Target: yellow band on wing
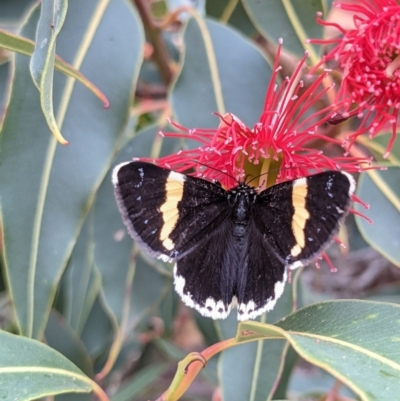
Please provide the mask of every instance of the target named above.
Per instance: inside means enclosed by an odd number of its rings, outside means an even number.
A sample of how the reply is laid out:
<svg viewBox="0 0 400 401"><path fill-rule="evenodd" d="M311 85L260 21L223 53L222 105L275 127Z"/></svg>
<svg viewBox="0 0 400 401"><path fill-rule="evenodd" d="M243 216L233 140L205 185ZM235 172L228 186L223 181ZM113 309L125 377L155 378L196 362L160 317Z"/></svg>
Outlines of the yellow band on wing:
<svg viewBox="0 0 400 401"><path fill-rule="evenodd" d="M292 191L292 201L294 212L292 219L292 223L291 228L296 241L296 245L291 249L291 254L294 258L300 254L306 243L305 236L305 228L307 221L311 216L306 208L306 201L308 190L306 177L301 179L297 180L294 183Z"/></svg>
<svg viewBox="0 0 400 401"><path fill-rule="evenodd" d="M183 194L183 187L185 179L184 175L171 171L168 177L165 185L166 197L165 201L160 208L161 215L162 213L163 225L160 234L160 240L165 248L169 250L173 249L175 245L170 236L179 218L178 203L182 200Z"/></svg>

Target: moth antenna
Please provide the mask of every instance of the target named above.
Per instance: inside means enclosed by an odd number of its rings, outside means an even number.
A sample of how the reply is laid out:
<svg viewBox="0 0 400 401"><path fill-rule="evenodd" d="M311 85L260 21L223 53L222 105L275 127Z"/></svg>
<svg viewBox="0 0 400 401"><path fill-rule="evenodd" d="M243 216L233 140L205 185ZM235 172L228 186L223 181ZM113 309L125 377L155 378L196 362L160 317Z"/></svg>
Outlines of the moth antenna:
<svg viewBox="0 0 400 401"><path fill-rule="evenodd" d="M238 180L233 176L223 171L208 165L204 163L198 161L192 160L193 163L196 163L208 168L209 168L213 170L223 174L229 177L235 181L236 181L239 186L240 182L239 180Z"/></svg>
<svg viewBox="0 0 400 401"><path fill-rule="evenodd" d="M257 179L266 174L270 174L268 173L272 172L272 170L261 174L257 176L252 178L250 181L246 182L246 185L248 185L253 181ZM259 186L261 187L265 182L265 180L264 180L262 185ZM280 170L279 168L278 170ZM247 176L246 177L247 179Z"/></svg>
<svg viewBox="0 0 400 401"><path fill-rule="evenodd" d="M261 188L265 185L266 181L267 180L263 180L261 184L260 183L259 188Z"/></svg>

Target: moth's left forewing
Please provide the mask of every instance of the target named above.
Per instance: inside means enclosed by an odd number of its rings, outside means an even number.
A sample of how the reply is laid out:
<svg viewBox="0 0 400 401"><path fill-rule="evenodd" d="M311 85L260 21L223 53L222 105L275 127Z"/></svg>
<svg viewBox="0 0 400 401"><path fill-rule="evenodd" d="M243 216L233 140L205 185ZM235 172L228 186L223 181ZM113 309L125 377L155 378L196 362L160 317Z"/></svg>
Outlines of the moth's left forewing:
<svg viewBox="0 0 400 401"><path fill-rule="evenodd" d="M185 179L184 175L173 172L148 163L138 161L119 164L114 168L112 178L118 207L128 230L135 242L153 256L170 259L172 247L167 234L176 223L178 216L176 207L182 193Z"/></svg>
<svg viewBox="0 0 400 401"><path fill-rule="evenodd" d="M169 170L149 163L137 161L120 164L114 169L112 178L115 190L116 200L125 224L136 243L149 253L164 260L177 260L195 248L227 218L227 210L226 191L220 186L214 183Z"/></svg>

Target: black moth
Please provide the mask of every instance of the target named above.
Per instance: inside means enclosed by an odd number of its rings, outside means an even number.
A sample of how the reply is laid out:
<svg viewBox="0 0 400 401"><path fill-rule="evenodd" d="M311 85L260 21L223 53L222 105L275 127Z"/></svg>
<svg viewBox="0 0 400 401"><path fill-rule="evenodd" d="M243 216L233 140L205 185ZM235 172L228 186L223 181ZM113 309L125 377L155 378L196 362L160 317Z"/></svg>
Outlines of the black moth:
<svg viewBox="0 0 400 401"><path fill-rule="evenodd" d="M175 261L174 278L175 289L187 305L196 309L203 315L216 319L226 319L233 305L238 307L238 320L253 319L264 312L272 309L283 291L288 269L293 269L305 265L315 258L328 246L348 211L355 188L355 181L347 172L329 171L275 185L261 192L243 183L228 191L218 183L182 174L141 161L133 161L118 165L114 170L112 178L115 189L116 200L124 222L135 242L151 255L167 261Z"/></svg>

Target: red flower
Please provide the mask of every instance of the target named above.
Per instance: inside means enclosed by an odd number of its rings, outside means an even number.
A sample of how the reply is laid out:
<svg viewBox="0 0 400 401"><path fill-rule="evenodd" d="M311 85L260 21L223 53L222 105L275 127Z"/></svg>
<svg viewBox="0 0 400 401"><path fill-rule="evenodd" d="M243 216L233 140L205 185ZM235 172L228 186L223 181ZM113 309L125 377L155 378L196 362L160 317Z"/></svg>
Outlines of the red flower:
<svg viewBox="0 0 400 401"><path fill-rule="evenodd" d="M281 48L279 45L270 85L267 90L264 109L259 121L250 129L233 114L219 115L221 122L217 129L189 129L173 124L182 131L178 133L166 133L164 135L197 140L202 144L199 148L183 151L153 161L158 164L180 172L194 169L197 175L210 179L217 179L227 189L237 185L237 181L247 181L262 174L258 183L256 179L250 183L255 186L269 186L275 183L305 176L317 171L343 169L347 171L360 171L359 163L366 162L366 159L343 157L331 158L324 155L321 151L310 147L311 142L316 139L328 142L340 144L337 140L329 138L319 132L319 127L333 116L336 105L327 107L312 114L309 113L331 88L324 88L321 84L326 74L321 75L306 89L300 78L307 56L303 57L290 79L286 78L279 88L275 82L280 69L278 65Z"/></svg>
<svg viewBox="0 0 400 401"><path fill-rule="evenodd" d="M386 155L391 151L396 135L396 129L400 105L400 4L394 0L359 0L355 4L333 3L336 7L353 13L354 29L345 29L338 24L328 22L318 19L319 23L326 26L333 26L339 30L343 37L329 40L308 40L313 43L337 45L323 58L323 62L334 59L343 71L342 83L338 93L337 101L344 104L344 111L343 118L357 114L362 118L361 124L357 131L349 137L349 147L353 144L358 135L370 131L372 138L389 123L392 128L392 136L389 142Z"/></svg>

